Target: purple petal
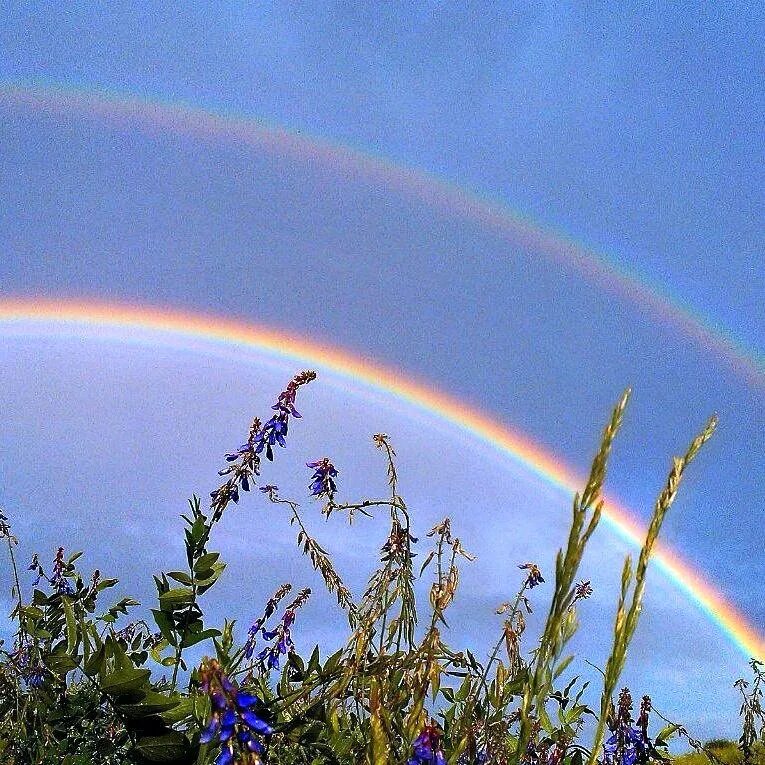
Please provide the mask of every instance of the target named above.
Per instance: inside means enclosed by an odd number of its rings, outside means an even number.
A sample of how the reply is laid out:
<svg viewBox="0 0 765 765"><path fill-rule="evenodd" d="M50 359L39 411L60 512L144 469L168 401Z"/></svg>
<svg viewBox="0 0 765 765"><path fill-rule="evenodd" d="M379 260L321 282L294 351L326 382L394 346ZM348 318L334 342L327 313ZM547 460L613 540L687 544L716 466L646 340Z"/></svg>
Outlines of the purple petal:
<svg viewBox="0 0 765 765"><path fill-rule="evenodd" d="M252 711L249 710L241 713L241 717L251 729L260 734L265 735L269 735L273 733L273 729L270 725L260 718Z"/></svg>
<svg viewBox="0 0 765 765"><path fill-rule="evenodd" d="M206 728L202 732L200 736L200 743L204 744L210 742L216 735L220 726L220 718L215 714L211 719Z"/></svg>

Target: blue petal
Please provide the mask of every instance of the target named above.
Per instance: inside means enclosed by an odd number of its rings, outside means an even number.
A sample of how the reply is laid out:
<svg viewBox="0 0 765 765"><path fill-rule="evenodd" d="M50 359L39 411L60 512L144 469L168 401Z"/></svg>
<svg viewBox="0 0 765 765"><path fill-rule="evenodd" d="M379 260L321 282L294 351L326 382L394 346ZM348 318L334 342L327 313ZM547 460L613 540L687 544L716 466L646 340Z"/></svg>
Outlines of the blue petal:
<svg viewBox="0 0 765 765"><path fill-rule="evenodd" d="M245 709L259 703L260 701L259 697L254 694L244 691L239 691L235 700L238 707Z"/></svg>
<svg viewBox="0 0 765 765"><path fill-rule="evenodd" d="M210 742L215 736L221 723L217 716L213 716L207 726L202 732L200 736L200 743L204 744Z"/></svg>
<svg viewBox="0 0 765 765"><path fill-rule="evenodd" d="M273 728L267 723L256 715L256 713L250 710L248 710L241 713L242 718L253 731L265 735L269 735L273 732Z"/></svg>
<svg viewBox="0 0 765 765"><path fill-rule="evenodd" d="M216 691L211 694L211 699L213 707L219 710L225 709L226 705L226 700L224 696L220 692Z"/></svg>
<svg viewBox="0 0 765 765"><path fill-rule="evenodd" d="M226 748L222 748L220 753L214 762L215 762L215 765L231 765L234 761L234 755L232 750L227 747Z"/></svg>

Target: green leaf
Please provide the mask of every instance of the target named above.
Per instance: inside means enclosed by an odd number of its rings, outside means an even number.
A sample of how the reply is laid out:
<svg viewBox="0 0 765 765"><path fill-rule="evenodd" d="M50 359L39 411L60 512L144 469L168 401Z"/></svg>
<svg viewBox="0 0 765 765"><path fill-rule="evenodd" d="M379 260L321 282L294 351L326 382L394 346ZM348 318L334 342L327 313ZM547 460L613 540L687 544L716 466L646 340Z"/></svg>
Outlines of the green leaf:
<svg viewBox="0 0 765 765"><path fill-rule="evenodd" d="M145 759L151 762L173 762L181 759L187 754L189 747L186 737L175 731L169 731L165 734L160 736L147 736L139 740L136 748Z"/></svg>
<svg viewBox="0 0 765 765"><path fill-rule="evenodd" d="M70 599L67 596L62 597L62 602L65 614L67 643L67 649L70 653L75 649L77 642L77 631L74 613Z"/></svg>
<svg viewBox="0 0 765 765"><path fill-rule="evenodd" d="M51 654L45 657L45 665L54 672L61 675L78 668L78 663L73 657L66 654Z"/></svg>
<svg viewBox="0 0 765 765"><path fill-rule="evenodd" d="M220 553L216 552L211 552L203 555L195 562L193 568L195 573L197 573L211 569L214 563L218 560Z"/></svg>
<svg viewBox="0 0 765 765"><path fill-rule="evenodd" d="M162 694L149 690L141 700L134 703L119 704L119 712L129 719L134 719L165 712L174 709L179 703L178 698L171 698Z"/></svg>
<svg viewBox="0 0 765 765"><path fill-rule="evenodd" d="M320 659L319 648L317 644L313 650L309 660L307 672L309 675L314 673L318 671L320 667Z"/></svg>
<svg viewBox="0 0 765 765"><path fill-rule="evenodd" d="M182 571L172 571L167 573L167 576L185 585L190 586L194 585L194 580L186 573Z"/></svg>
<svg viewBox="0 0 765 765"><path fill-rule="evenodd" d="M174 588L162 593L159 597L160 608L164 611L171 611L179 607L194 601L194 594L192 590L185 587L180 588Z"/></svg>
<svg viewBox="0 0 765 765"><path fill-rule="evenodd" d="M675 724L670 724L661 729L658 734L657 738L665 741L671 736L675 734L682 726Z"/></svg>
<svg viewBox="0 0 765 765"><path fill-rule="evenodd" d="M162 611L156 609L152 609L152 614L162 636L170 645L175 646L176 642L174 631L173 623L169 615Z"/></svg>
<svg viewBox="0 0 765 765"><path fill-rule="evenodd" d="M39 619L43 617L43 611L35 606L24 606L20 609L22 614L30 618L35 620ZM47 603L47 597L44 602Z"/></svg>
<svg viewBox="0 0 765 765"><path fill-rule="evenodd" d="M90 656L85 662L84 667L85 674L92 677L101 672L105 661L105 647L102 643Z"/></svg>
<svg viewBox="0 0 765 765"><path fill-rule="evenodd" d="M150 676L150 670L134 668L132 669L124 669L107 674L101 681L101 686L104 692L112 696L116 696L140 689L148 680Z"/></svg>
<svg viewBox="0 0 765 765"><path fill-rule="evenodd" d="M190 647L210 638L214 637L218 637L222 634L219 630L212 628L197 632L190 632L185 635L181 644L182 648Z"/></svg>
<svg viewBox="0 0 765 765"><path fill-rule="evenodd" d="M173 696L178 701L173 707L166 711L160 713L163 720L171 724L179 722L190 716L194 711L194 704L195 698L187 697Z"/></svg>
<svg viewBox="0 0 765 765"><path fill-rule="evenodd" d="M557 679L566 669L570 664L574 658L574 655L569 655L562 661L558 665L555 669L553 673L553 679ZM568 691L570 686L565 690Z"/></svg>

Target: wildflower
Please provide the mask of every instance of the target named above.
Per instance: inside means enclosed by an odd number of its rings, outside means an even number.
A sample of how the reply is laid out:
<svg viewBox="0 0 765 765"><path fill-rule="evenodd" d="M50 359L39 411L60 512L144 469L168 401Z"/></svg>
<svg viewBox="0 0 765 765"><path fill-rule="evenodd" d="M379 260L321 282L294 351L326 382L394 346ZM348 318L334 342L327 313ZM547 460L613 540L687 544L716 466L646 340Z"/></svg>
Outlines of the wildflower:
<svg viewBox="0 0 765 765"><path fill-rule="evenodd" d="M65 578L64 573L66 566L64 559L64 548L59 546L56 556L53 567L52 575L49 581L52 586L56 589L59 594L73 595L73 590L68 580Z"/></svg>
<svg viewBox="0 0 765 765"><path fill-rule="evenodd" d="M64 547L59 547L55 556L51 578L46 575L39 561L39 556L35 553L27 570L36 570L37 576L33 583L34 588L38 585L42 579L46 579L51 586L60 594L65 595L73 595L74 591L65 574L67 569L67 565L64 559Z"/></svg>
<svg viewBox="0 0 765 765"><path fill-rule="evenodd" d="M314 462L306 463L306 466L314 469L309 486L312 495L318 497L326 496L331 503L337 488L334 479L338 474L338 472L329 459L325 457Z"/></svg>
<svg viewBox="0 0 765 765"><path fill-rule="evenodd" d="M0 508L0 539L4 538L8 540L10 544L18 544L18 540L12 533L9 521L2 510Z"/></svg>
<svg viewBox="0 0 765 765"><path fill-rule="evenodd" d="M267 484L260 487L259 491L263 493L268 494L270 498L278 493L278 486L271 484Z"/></svg>
<svg viewBox="0 0 765 765"><path fill-rule="evenodd" d="M248 631L248 637L244 647L245 655L247 659L251 658L255 648L257 636L266 620L272 615L281 599L291 590L292 584L286 583L279 587L272 597L267 602L262 616L257 619L250 627Z"/></svg>
<svg viewBox="0 0 765 765"><path fill-rule="evenodd" d="M124 641L128 644L132 643L136 633L136 630L138 626L136 622L131 622L122 629L115 633L115 637Z"/></svg>
<svg viewBox="0 0 765 765"><path fill-rule="evenodd" d="M578 600L585 599L589 598L593 593L593 589L591 585L589 580L583 580L576 585L574 592L574 601Z"/></svg>
<svg viewBox="0 0 765 765"><path fill-rule="evenodd" d="M647 735L648 715L650 708L650 698L644 697L641 706L641 712L639 720L640 728L633 727L631 714L632 700L629 689L623 688L620 694L618 702L616 717L609 715L609 727L613 732L604 744L604 765L633 765L647 762L650 743Z"/></svg>
<svg viewBox="0 0 765 765"><path fill-rule="evenodd" d="M265 424L254 438L255 453L259 454L265 449L267 459L273 461L273 452L272 447L276 444L282 447L286 446L285 439L287 435L290 415L296 418L302 417L294 405L298 388L316 378L316 372L306 371L295 376L280 394L276 402L271 408L277 412Z"/></svg>
<svg viewBox="0 0 765 765"><path fill-rule="evenodd" d="M200 670L201 689L210 696L212 711L210 719L200 736L200 743L205 744L217 739L220 744L220 751L215 761L215 765L231 765L235 762L256 765L262 762L261 757L266 749L256 736L270 736L273 732L273 727L256 713L255 709L261 702L256 695L236 687L226 675L216 659L205 659Z"/></svg>
<svg viewBox="0 0 765 765"><path fill-rule="evenodd" d="M407 765L446 765L446 760L443 752L440 746L440 734L432 718L430 723L424 726L419 736L413 743L413 755L407 760Z"/></svg>
<svg viewBox="0 0 765 765"><path fill-rule="evenodd" d="M526 585L531 589L545 581L538 566L533 563L526 563L518 566L521 569L529 570L526 580Z"/></svg>
<svg viewBox="0 0 765 765"><path fill-rule="evenodd" d="M311 591L308 587L299 592L294 601L288 605L278 625L274 630L268 631L263 627L260 632L264 640L269 641L277 638L276 642L260 651L257 656L262 672L279 668L279 655L285 655L294 651L294 645L291 635L291 627L295 620L296 610L303 606L310 596Z"/></svg>
<svg viewBox="0 0 765 765"><path fill-rule="evenodd" d="M408 543L415 543L419 540L397 522L394 521L388 538L381 548L384 554L381 559L384 562L401 557L407 550ZM412 554L413 558L417 554Z"/></svg>
<svg viewBox="0 0 765 765"><path fill-rule="evenodd" d="M10 655L17 668L21 676L26 683L28 687L36 689L41 687L44 683L44 668L38 659L33 661L28 646L20 646Z"/></svg>

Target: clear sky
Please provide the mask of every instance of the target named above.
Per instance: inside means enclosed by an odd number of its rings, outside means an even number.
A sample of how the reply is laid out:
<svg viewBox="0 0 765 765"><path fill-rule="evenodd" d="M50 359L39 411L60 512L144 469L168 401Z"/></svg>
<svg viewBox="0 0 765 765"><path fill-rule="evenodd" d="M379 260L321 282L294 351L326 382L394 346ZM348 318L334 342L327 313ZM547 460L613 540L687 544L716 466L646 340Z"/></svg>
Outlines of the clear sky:
<svg viewBox="0 0 765 765"><path fill-rule="evenodd" d="M765 564L759 532L765 518L764 390L746 382L715 355L644 308L604 290L540 250L520 246L478 223L433 209L375 178L345 174L332 165L222 141L122 126L73 113L53 114L7 105L0 107L0 291L4 294L80 294L202 309L282 327L409 370L486 408L580 468L586 464L609 406L627 383L636 389L624 450L615 454L612 490L645 519L673 452L681 448L711 411L721 413L720 431L689 480L684 500L668 523L667 538L765 630ZM8 4L0 33L0 82L38 88L68 88L189 105L244 116L359 149L480 193L599 252L729 333L754 353L765 354L764 185L765 122L764 13L760 4L652 7L647 4L473 4L455 3L195 5L171 12L161 3L109 5ZM25 471L14 468L12 487L6 462L2 490L23 497ZM23 386L10 353L2 359L16 383L8 407ZM2 441L6 455L14 452L24 434Z"/></svg>

